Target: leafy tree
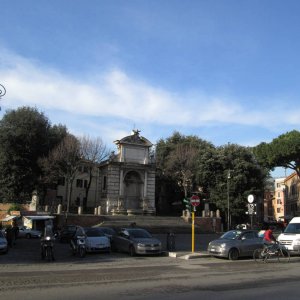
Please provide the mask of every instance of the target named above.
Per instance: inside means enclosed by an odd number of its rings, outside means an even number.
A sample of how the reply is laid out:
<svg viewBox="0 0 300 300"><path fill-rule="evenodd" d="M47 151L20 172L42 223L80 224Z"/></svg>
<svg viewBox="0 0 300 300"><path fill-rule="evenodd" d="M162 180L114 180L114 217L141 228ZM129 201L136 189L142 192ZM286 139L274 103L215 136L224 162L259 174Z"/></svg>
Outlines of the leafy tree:
<svg viewBox="0 0 300 300"><path fill-rule="evenodd" d="M263 194L264 184L268 174L267 170L260 166L256 161L252 153L250 148L245 147L234 144L229 144L217 148L218 155L217 153L215 164L215 175L211 177L212 179L210 190L210 201L216 204L216 205L223 213L227 220L228 202L228 197L229 195L230 212L231 218L238 220L242 218L240 217L245 215L248 194L254 194L258 198Z"/></svg>
<svg viewBox="0 0 300 300"><path fill-rule="evenodd" d="M163 199L167 199L168 205L165 203L159 203L159 205L163 205L169 209L172 202L181 201L185 197L190 197L192 192L196 189L197 186L207 186L206 176L208 173L201 175L201 168L204 169L205 161L204 161L206 153L212 153L214 149L213 145L195 136L185 136L175 131L174 134L169 138L165 140L159 140L156 149L156 162L159 170L157 178L157 192ZM169 194L162 193L167 191ZM177 193L174 195L174 190Z"/></svg>
<svg viewBox="0 0 300 300"><path fill-rule="evenodd" d="M38 161L39 158L45 156L59 141L66 131L65 127L60 125L52 127L47 117L41 112L34 108L26 107L22 107L15 110L7 111L0 122L0 192L1 196L4 201L16 201L23 202L31 198L31 194L38 186L41 170Z"/></svg>
<svg viewBox="0 0 300 300"><path fill-rule="evenodd" d="M227 220L228 202L228 190L229 192L230 214L233 219L238 219L245 215L247 199L248 194L253 194L259 197L263 191L264 181L267 175L267 170L258 164L249 148L233 144L230 144L216 148L210 143L194 136L184 136L176 132L169 138L158 142L156 150L156 156L157 166L160 171L157 176L157 194L169 204L177 200L182 200L184 194L190 196L192 191L196 191L200 192L200 199L206 198L210 204L221 210L222 214ZM187 192L187 186L191 188ZM230 171L230 180L228 177ZM159 205L163 204L161 200Z"/></svg>
<svg viewBox="0 0 300 300"><path fill-rule="evenodd" d="M270 169L274 169L276 167L282 167L291 169L296 172L300 178L300 131L294 130L281 135L274 139L269 143L264 142L253 148L253 151L259 163L264 166Z"/></svg>

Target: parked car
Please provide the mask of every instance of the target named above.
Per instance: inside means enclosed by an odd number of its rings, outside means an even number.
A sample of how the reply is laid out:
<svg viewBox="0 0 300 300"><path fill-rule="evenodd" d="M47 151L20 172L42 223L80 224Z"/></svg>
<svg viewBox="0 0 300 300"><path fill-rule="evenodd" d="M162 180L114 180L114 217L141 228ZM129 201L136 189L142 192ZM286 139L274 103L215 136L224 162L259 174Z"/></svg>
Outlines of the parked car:
<svg viewBox="0 0 300 300"><path fill-rule="evenodd" d="M64 242L70 242L70 241L74 235L76 231L78 226L76 225L66 225L60 230L59 235L59 241L63 243Z"/></svg>
<svg viewBox="0 0 300 300"><path fill-rule="evenodd" d="M111 250L111 246L110 239L99 229L101 228L94 227L90 227L88 228L84 228L84 229L86 236L86 248L87 252L110 252Z"/></svg>
<svg viewBox="0 0 300 300"><path fill-rule="evenodd" d="M149 232L144 229L140 228L122 228L112 239L112 246L113 250L122 252L126 252L133 256L137 254L161 254L162 250L162 245L161 241L153 237Z"/></svg>
<svg viewBox="0 0 300 300"><path fill-rule="evenodd" d="M0 253L7 253L8 251L8 243L5 236L4 232L1 229L0 231Z"/></svg>
<svg viewBox="0 0 300 300"><path fill-rule="evenodd" d="M213 256L219 257L223 257L227 258L231 260L236 260L241 257L253 256L253 252L258 248L263 248L263 239L258 236L258 232L254 230L231 230L223 234L220 238L219 238L210 242L208 246L208 253Z"/></svg>
<svg viewBox="0 0 300 300"><path fill-rule="evenodd" d="M18 238L26 238L30 239L31 238L40 238L42 233L41 231L25 227L19 227L18 236Z"/></svg>
<svg viewBox="0 0 300 300"><path fill-rule="evenodd" d="M110 239L111 242L113 237L115 234L116 236L116 232L113 228L109 227L97 227L100 231L101 229L101 232Z"/></svg>

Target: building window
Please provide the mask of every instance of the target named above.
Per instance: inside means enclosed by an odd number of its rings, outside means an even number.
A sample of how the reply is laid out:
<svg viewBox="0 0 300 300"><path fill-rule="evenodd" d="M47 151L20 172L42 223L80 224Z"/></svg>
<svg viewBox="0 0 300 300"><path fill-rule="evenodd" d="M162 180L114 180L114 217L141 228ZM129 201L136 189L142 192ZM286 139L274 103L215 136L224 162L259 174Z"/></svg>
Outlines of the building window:
<svg viewBox="0 0 300 300"><path fill-rule="evenodd" d="M84 188L87 188L88 184L88 180L84 180Z"/></svg>
<svg viewBox="0 0 300 300"><path fill-rule="evenodd" d="M277 209L277 213L280 213L280 210L282 209L278 208Z"/></svg>
<svg viewBox="0 0 300 300"><path fill-rule="evenodd" d="M297 189L295 184L294 183L291 187L291 195L296 195L297 191Z"/></svg>
<svg viewBox="0 0 300 300"><path fill-rule="evenodd" d="M280 199L280 192L278 192L278 196Z"/></svg>
<svg viewBox="0 0 300 300"><path fill-rule="evenodd" d="M81 179L77 179L76 182L76 187L81 188L83 187L83 180Z"/></svg>
<svg viewBox="0 0 300 300"><path fill-rule="evenodd" d="M102 190L105 191L107 187L107 177L105 176L103 176L103 179Z"/></svg>
<svg viewBox="0 0 300 300"><path fill-rule="evenodd" d="M277 204L281 204L281 199L277 199Z"/></svg>

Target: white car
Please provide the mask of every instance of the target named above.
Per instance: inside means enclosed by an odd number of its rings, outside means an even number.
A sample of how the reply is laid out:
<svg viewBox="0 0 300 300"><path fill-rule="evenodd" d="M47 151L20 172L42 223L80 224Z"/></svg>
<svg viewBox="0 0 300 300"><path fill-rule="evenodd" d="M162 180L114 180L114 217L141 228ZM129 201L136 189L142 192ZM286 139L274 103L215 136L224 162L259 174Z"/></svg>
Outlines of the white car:
<svg viewBox="0 0 300 300"><path fill-rule="evenodd" d="M24 237L29 239L32 238L41 238L41 236L42 232L38 230L30 229L32 228L23 227L19 227L18 237Z"/></svg>
<svg viewBox="0 0 300 300"><path fill-rule="evenodd" d="M99 228L84 228L86 236L86 248L87 252L110 252L111 248L110 239L106 236L104 234Z"/></svg>
<svg viewBox="0 0 300 300"><path fill-rule="evenodd" d="M280 244L284 245L290 252L296 254L300 254L300 217L294 217L285 229L284 232L279 235L277 239L278 240Z"/></svg>

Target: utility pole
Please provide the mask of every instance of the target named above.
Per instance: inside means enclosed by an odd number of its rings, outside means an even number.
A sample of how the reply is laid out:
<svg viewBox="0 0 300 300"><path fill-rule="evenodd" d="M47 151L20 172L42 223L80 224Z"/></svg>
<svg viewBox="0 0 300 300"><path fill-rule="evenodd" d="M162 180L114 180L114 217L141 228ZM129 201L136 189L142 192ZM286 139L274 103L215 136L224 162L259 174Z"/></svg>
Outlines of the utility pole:
<svg viewBox="0 0 300 300"><path fill-rule="evenodd" d="M229 168L227 175L227 229L229 232L230 228L230 195L229 191L230 185L230 179L231 177L230 170Z"/></svg>

